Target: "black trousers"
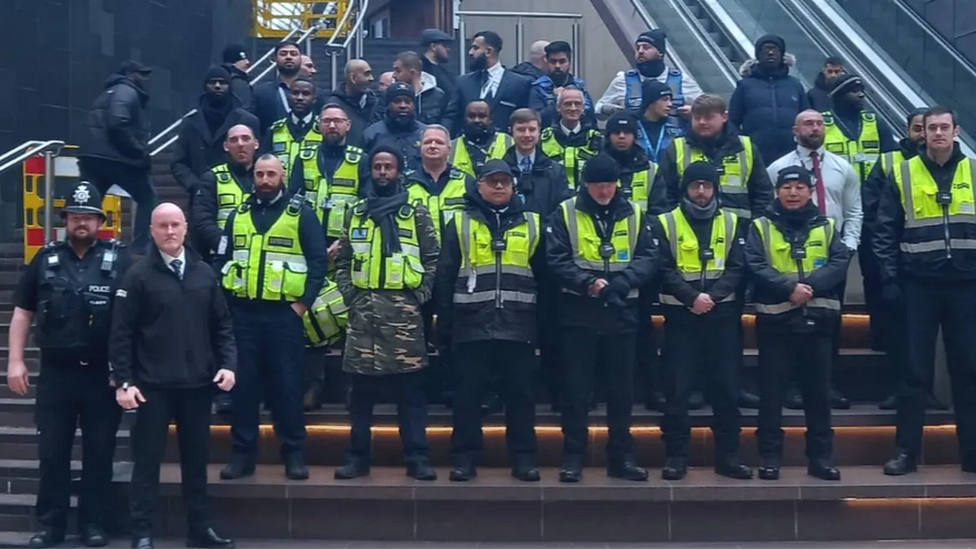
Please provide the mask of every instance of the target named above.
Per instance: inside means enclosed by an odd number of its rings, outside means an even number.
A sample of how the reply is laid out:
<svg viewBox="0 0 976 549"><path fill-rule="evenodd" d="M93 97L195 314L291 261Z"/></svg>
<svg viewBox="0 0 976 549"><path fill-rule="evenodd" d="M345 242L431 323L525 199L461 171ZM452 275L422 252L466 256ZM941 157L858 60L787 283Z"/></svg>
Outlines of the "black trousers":
<svg viewBox="0 0 976 549"><path fill-rule="evenodd" d="M600 334L591 329L563 327L563 350L565 358L565 392L562 409L562 426L565 456L583 457L587 453L589 398L593 390L595 374L599 367L604 375L607 400L607 419L609 434L606 450L609 461L621 460L633 454L633 439L630 431L633 405L633 383L635 367L636 333L612 334Z"/></svg>
<svg viewBox="0 0 976 549"><path fill-rule="evenodd" d="M505 405L506 440L512 463L519 466L535 466L536 448L534 388L533 382L535 369L534 344L493 340L454 344L454 351L459 363L455 373L456 389L453 411L452 453L456 465L475 463L483 446L481 404L487 383L494 375L501 379L501 392Z"/></svg>
<svg viewBox="0 0 976 549"><path fill-rule="evenodd" d="M431 360L424 377L428 401L448 404L451 400L454 389L452 370L454 366L453 350L450 341L450 332L442 334L440 330L446 327L438 323L436 332L434 318L438 313L436 303L431 300L421 306L421 312L424 324L424 333L427 344L436 348L437 352L437 360Z"/></svg>
<svg viewBox="0 0 976 549"><path fill-rule="evenodd" d="M559 303L561 292L560 285L553 275L544 270L537 275L542 281L537 288L537 328L540 366L538 372L542 386L546 388L550 402L559 410L562 406L565 359L563 354L562 331L559 321Z"/></svg>
<svg viewBox="0 0 976 549"><path fill-rule="evenodd" d="M832 332L793 333L757 331L759 350L759 368L760 406L757 432L759 451L762 458L777 461L781 460L783 449L782 413L784 384L790 371L795 371L803 398L806 423L806 456L811 460L821 458L830 459L833 451L833 435L829 397L833 347Z"/></svg>
<svg viewBox="0 0 976 549"><path fill-rule="evenodd" d="M886 350L886 342L894 336L893 327L887 316L886 306L882 298L883 287L880 264L873 251L871 244L873 236L869 231L863 230L861 238L862 243L858 249L858 260L863 280L863 285L865 304L870 320L870 330L872 341L872 348L878 350Z"/></svg>
<svg viewBox="0 0 976 549"><path fill-rule="evenodd" d="M256 456L261 398L265 397L272 414L275 433L280 442L282 456L304 451L306 435L303 405L304 385L304 329L301 318L288 305L273 311L234 311L234 329L238 350L238 367L236 384L232 392L232 431L233 453L252 459Z"/></svg>
<svg viewBox="0 0 976 549"><path fill-rule="evenodd" d="M973 343L976 335L976 281L955 282L906 279L903 285L908 331L908 370L898 395L897 431L896 442L899 447L916 456L920 454L924 421L926 395L930 393L935 363L936 337L941 326L952 390L961 460L967 465L976 465L976 350Z"/></svg>
<svg viewBox="0 0 976 549"><path fill-rule="evenodd" d="M659 292L659 285L656 280L641 289L639 299L639 319L638 332L636 338L636 353L637 369L644 377L646 394L645 400L650 401L653 391L659 391L664 392L665 386L655 335L652 315L654 303L658 298Z"/></svg>
<svg viewBox="0 0 976 549"><path fill-rule="evenodd" d="M210 527L210 515L207 494L207 468L209 457L211 406L214 388L207 386L193 389L179 389L141 390L146 401L137 408L136 422L132 432L133 468L130 493L130 512L133 537L151 537L159 490L160 465L164 457L170 420L176 421L180 457L182 497L186 508L189 532L200 532Z"/></svg>
<svg viewBox="0 0 976 549"><path fill-rule="evenodd" d="M37 389L35 420L37 426L40 479L35 511L40 526L64 532L67 525L71 488L71 456L76 428L80 425L82 433L82 473L78 504L78 525L95 525L103 527L110 511L113 468L112 464L116 443L116 437L121 417L121 409L115 401L115 391L108 385L108 364L67 364L44 360L42 355L41 371Z"/></svg>
<svg viewBox="0 0 976 549"><path fill-rule="evenodd" d="M691 432L691 423L688 412L688 399L700 368L704 370L705 389L707 397L713 408L712 430L715 438L715 453L718 458L736 455L739 447L740 413L737 404L738 392L736 382L739 359L739 317L722 310L717 317L715 312L700 316L676 307L666 307L665 340L666 358L664 373L667 407L661 424L668 457L688 457ZM735 308L736 304L720 305Z"/></svg>
<svg viewBox="0 0 976 549"><path fill-rule="evenodd" d="M426 437L427 415L424 370L383 376L373 376L361 374L351 374L351 389L349 409L351 428L350 444L345 453L346 462L368 467L371 459L371 429L373 421L373 409L385 386L392 385L396 395L399 431L404 454L404 461L408 464L426 463L428 459L428 446Z"/></svg>
<svg viewBox="0 0 976 549"><path fill-rule="evenodd" d="M143 168L124 163L101 158L89 157L82 157L79 161L79 167L81 178L94 184L103 197L108 189L113 185L117 185L130 194L137 206L132 244L133 252L144 253L149 242L149 228L152 211L156 205L157 195L150 179L149 167Z"/></svg>

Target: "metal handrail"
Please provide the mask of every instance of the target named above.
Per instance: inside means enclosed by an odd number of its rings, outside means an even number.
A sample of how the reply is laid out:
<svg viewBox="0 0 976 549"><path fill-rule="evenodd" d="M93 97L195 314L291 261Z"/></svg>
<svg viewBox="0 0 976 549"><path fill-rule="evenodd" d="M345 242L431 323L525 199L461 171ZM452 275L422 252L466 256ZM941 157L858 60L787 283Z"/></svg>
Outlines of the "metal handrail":
<svg viewBox="0 0 976 549"><path fill-rule="evenodd" d="M369 7L369 0L359 0L359 7L356 21L349 33L347 33L344 41L340 46L336 47L333 41L337 33L330 37L325 46L332 58L330 65L331 75L331 84L332 90L336 90L338 83L338 67L336 62L340 51L346 50L349 54L349 44L354 37L357 45L357 54L362 58L362 46L364 30L362 27ZM341 28L346 24L348 15L354 10L351 4L349 8L341 20L337 28ZM347 60L350 58L347 54Z"/></svg>
<svg viewBox="0 0 976 549"><path fill-rule="evenodd" d="M575 75L580 76L583 72L580 21L583 17L580 13L540 12L536 13L530 12L502 11L456 11L454 15L458 17L458 34L459 48L462 53L465 49L466 31L465 17L471 16L476 17L516 17L516 42L515 49L520 57L524 52L524 29L523 18L546 19L573 19L571 45L573 52L572 61L573 65L572 70ZM464 54L459 57L460 62L459 73L463 75L466 71Z"/></svg>
<svg viewBox="0 0 976 549"><path fill-rule="evenodd" d="M0 173L5 171L36 155L42 154L44 158L44 236L45 243L50 242L53 231L52 218L54 177L54 159L65 145L64 141L58 140L40 141L32 140L24 143L0 156L0 162L15 155L17 156L0 166Z"/></svg>

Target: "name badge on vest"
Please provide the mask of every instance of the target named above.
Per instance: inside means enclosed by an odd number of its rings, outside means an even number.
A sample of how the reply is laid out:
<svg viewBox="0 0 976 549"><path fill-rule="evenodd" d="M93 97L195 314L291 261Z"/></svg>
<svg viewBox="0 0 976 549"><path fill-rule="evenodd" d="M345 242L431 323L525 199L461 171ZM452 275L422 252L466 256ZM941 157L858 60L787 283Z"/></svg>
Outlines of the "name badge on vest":
<svg viewBox="0 0 976 549"><path fill-rule="evenodd" d="M350 240L366 240L368 236L368 232L367 228L363 227L356 228L352 228L350 232Z"/></svg>
<svg viewBox="0 0 976 549"><path fill-rule="evenodd" d="M270 237L268 240L268 244L271 246L286 247L292 247L295 241L291 238L281 237Z"/></svg>
<svg viewBox="0 0 976 549"><path fill-rule="evenodd" d="M275 153L281 153L285 151L286 151L286 144L282 142L275 142L272 146L272 151Z"/></svg>

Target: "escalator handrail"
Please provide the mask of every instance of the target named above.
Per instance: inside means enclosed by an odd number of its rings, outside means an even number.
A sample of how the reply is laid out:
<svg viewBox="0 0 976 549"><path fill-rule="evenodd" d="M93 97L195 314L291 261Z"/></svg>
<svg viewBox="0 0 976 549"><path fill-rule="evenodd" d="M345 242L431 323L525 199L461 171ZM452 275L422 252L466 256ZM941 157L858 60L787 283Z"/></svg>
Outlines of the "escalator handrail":
<svg viewBox="0 0 976 549"><path fill-rule="evenodd" d="M701 25L697 18L693 16L684 0L666 0L682 20L686 27L690 29L711 60L719 69L731 88L735 88L739 78L738 70L725 56L718 45Z"/></svg>
<svg viewBox="0 0 976 549"><path fill-rule="evenodd" d="M752 51L754 45L752 41L735 21L719 0L699 0L700 3L709 14L710 18L718 24L722 31L745 58L748 59L753 57ZM737 70L736 76L741 77Z"/></svg>

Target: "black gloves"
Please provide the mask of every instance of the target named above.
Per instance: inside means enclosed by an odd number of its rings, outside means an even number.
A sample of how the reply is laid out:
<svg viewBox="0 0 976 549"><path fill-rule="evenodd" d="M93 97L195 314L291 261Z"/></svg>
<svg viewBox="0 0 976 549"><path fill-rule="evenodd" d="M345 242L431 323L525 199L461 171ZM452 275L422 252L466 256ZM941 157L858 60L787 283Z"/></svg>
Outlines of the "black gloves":
<svg viewBox="0 0 976 549"><path fill-rule="evenodd" d="M625 276L619 275L611 279L607 288L611 294L619 296L621 299L625 299L632 288L629 281Z"/></svg>

